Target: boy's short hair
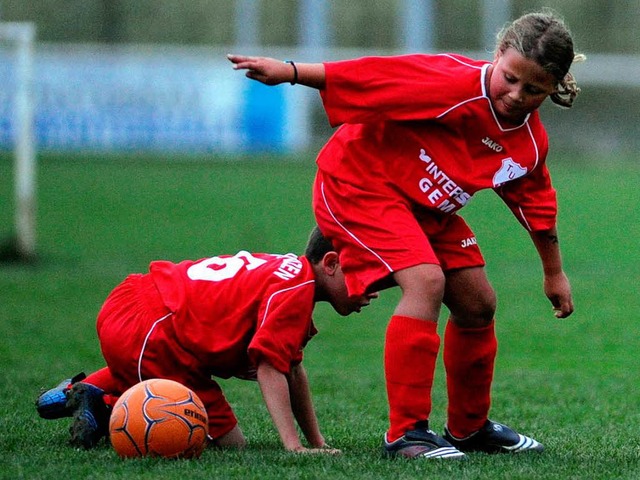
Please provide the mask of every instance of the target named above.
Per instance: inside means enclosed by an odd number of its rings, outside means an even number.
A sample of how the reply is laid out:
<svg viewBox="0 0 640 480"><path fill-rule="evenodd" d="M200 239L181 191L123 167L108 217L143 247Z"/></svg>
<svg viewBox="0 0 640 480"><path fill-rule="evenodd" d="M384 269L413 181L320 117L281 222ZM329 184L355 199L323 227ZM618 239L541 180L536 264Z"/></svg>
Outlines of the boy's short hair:
<svg viewBox="0 0 640 480"><path fill-rule="evenodd" d="M335 251L335 250L331 242L322 234L316 225L311 232L308 240L304 255L313 265L319 262L324 258L325 254L331 251Z"/></svg>

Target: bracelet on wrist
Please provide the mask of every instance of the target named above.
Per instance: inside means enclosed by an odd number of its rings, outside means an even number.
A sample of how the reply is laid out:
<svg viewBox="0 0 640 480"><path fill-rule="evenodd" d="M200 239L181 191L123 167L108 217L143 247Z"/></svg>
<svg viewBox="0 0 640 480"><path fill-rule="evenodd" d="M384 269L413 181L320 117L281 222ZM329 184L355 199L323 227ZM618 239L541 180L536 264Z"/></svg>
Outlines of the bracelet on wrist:
<svg viewBox="0 0 640 480"><path fill-rule="evenodd" d="M287 60L284 62L290 64L293 68L293 78L290 82L291 85L294 85L298 83L298 71L294 61L291 60Z"/></svg>

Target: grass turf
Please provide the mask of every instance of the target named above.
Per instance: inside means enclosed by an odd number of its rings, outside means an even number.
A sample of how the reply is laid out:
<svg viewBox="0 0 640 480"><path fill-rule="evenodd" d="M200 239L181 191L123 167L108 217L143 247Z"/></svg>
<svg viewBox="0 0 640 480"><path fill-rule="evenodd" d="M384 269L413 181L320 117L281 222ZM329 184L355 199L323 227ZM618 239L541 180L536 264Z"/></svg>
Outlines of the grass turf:
<svg viewBox="0 0 640 480"><path fill-rule="evenodd" d="M94 327L95 315L108 292L129 273L145 271L149 260L195 258L242 249L276 252L301 252L313 222L309 195L314 169L311 154L305 162L238 159L217 159L211 162L159 162L142 159L84 159L40 158L38 185L38 259L34 264L0 263L0 389L4 403L0 417L0 478L254 478L330 478L585 479L638 478L640 474L640 397L637 393L640 341L638 286L640 280L634 248L638 246L637 198L640 170L631 163L572 165L566 160L551 166L561 205L560 234L566 269L573 283L576 312L570 319L555 320L541 288L541 269L529 238L493 193L483 192L462 212L473 226L488 262L487 270L499 297L497 330L500 344L495 378L492 417L534 436L548 447L543 455L497 456L473 455L465 462L387 461L380 457L381 436L386 427L386 403L382 367L382 347L386 323L399 294L391 289L359 316L341 318L323 303L317 307L316 320L320 333L307 347L305 360L322 429L331 444L345 453L338 457L296 456L283 452L255 383L233 380L221 382L251 444L245 452L222 452L208 449L198 461L169 461L160 459L120 460L106 443L89 453L68 447L67 421L46 421L37 417L32 403L41 387L50 387L81 370L91 371L103 366ZM0 157L0 234L10 235L12 219L11 166L7 157ZM440 431L445 420L446 398L442 368L439 364L433 398L432 428Z"/></svg>

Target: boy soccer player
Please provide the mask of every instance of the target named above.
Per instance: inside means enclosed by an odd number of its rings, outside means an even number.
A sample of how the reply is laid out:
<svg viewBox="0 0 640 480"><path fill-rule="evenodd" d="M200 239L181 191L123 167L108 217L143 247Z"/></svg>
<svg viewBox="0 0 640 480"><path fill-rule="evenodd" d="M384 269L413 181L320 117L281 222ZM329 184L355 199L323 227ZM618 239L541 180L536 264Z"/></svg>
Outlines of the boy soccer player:
<svg viewBox="0 0 640 480"><path fill-rule="evenodd" d="M84 378L74 378L40 395L36 401L37 412L46 419L74 416L70 432L73 445L91 449L107 433L110 408L124 391L140 381L151 378L166 378L180 382L194 391L203 402L208 412L210 436L213 444L222 447L243 447L245 439L231 408L213 377L257 379L270 415L286 450L311 453L340 453L327 445L319 429L305 370L302 364L304 346L317 332L311 319L315 302L328 301L340 315L346 316L367 306L376 293L349 297L337 253L316 227L312 232L303 256L241 252L179 263L156 261L150 264L149 273L130 275L110 293L98 315L97 328L101 349L108 366ZM295 425L296 420L311 448L302 446Z"/></svg>

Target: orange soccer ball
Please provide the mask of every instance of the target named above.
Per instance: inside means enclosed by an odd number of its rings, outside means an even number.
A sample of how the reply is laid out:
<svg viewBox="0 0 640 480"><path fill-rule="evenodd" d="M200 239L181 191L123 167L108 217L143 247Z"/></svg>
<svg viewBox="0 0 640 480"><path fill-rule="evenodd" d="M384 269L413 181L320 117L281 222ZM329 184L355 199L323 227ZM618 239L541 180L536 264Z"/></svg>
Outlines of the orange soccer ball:
<svg viewBox="0 0 640 480"><path fill-rule="evenodd" d="M198 458L206 446L208 431L208 416L203 404L194 392L180 383L166 379L150 379L135 385L126 391L119 399L113 408L110 419L109 429L111 443L119 456L125 458L151 456L171 458Z"/></svg>

